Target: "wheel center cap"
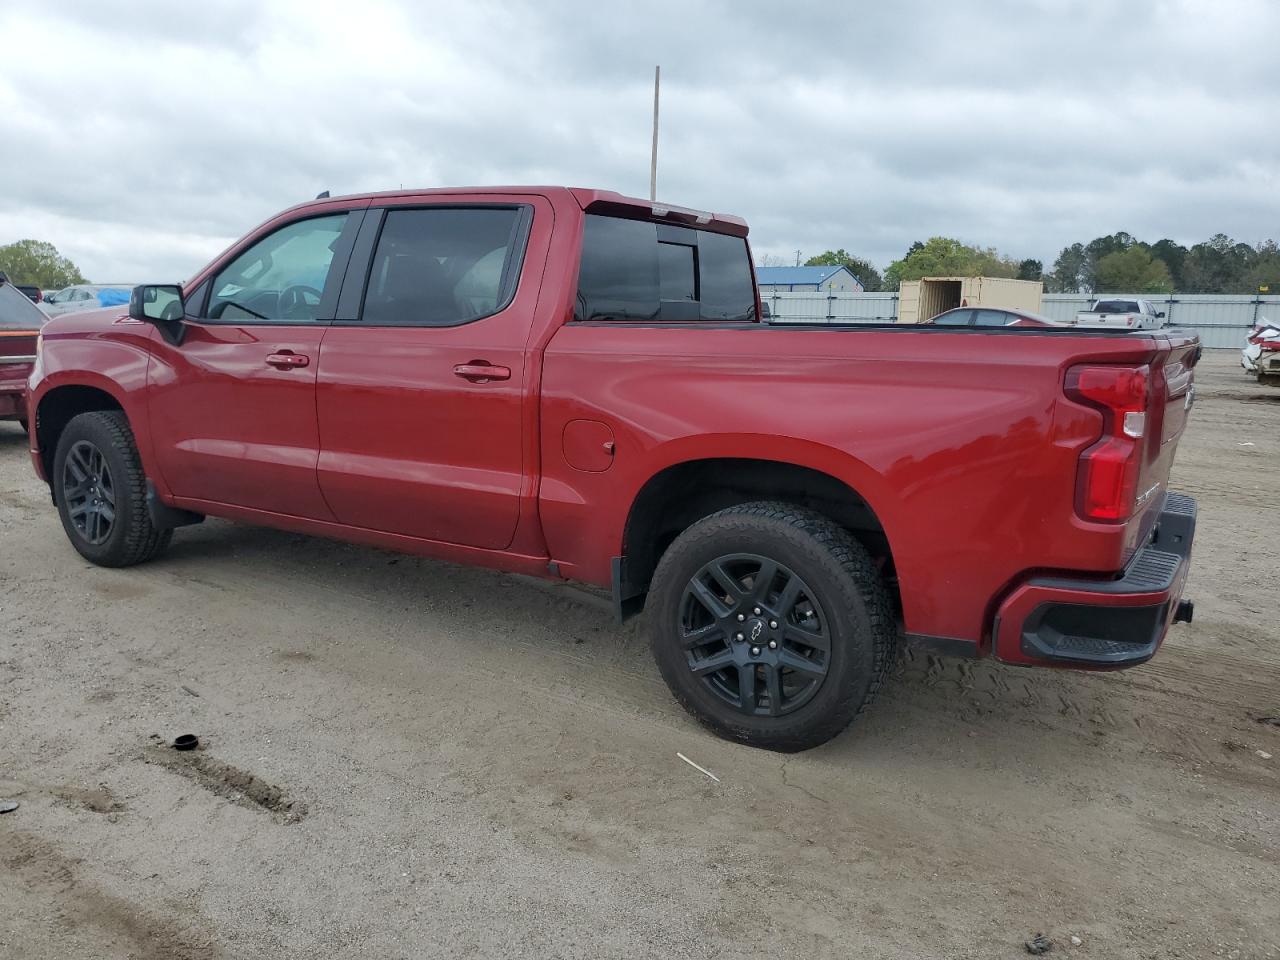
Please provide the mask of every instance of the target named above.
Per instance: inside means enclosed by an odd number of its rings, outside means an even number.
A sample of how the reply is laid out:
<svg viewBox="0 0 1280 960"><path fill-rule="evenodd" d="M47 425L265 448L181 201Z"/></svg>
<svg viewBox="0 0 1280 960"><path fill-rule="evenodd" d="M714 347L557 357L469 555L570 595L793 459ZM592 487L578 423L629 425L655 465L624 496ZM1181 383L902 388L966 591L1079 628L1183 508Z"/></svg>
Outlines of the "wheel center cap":
<svg viewBox="0 0 1280 960"><path fill-rule="evenodd" d="M764 640L766 635L767 627L766 623L760 618L753 617L746 622L745 626L745 630L747 641L754 644L758 644Z"/></svg>

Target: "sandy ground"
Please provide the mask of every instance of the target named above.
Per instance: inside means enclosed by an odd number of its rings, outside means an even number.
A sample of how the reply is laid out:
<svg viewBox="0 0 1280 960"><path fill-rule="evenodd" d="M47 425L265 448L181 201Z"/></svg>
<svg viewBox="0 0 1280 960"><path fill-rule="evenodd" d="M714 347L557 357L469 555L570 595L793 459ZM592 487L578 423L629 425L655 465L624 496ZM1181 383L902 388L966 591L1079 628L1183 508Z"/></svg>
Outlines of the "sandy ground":
<svg viewBox="0 0 1280 960"><path fill-rule="evenodd" d="M1280 391L1254 386L1225 351L1205 358L1191 427L1179 453L1174 486L1201 499L1200 526L1189 593L1197 602L1196 624L1177 628L1153 663L1122 674L1084 675L908 657L874 709L831 745L789 758L716 741L682 713L659 680L638 625L616 628L601 602L567 588L217 521L181 531L163 560L125 572L91 568L68 545L15 426L0 424L0 794L22 804L0 819L0 958L429 957L1018 957L1038 931L1055 940L1054 955L1108 958L1280 957L1280 729L1257 719L1280 714L1276 565L1280 528ZM182 756L154 741L198 732L206 748ZM676 758L678 750L717 774L718 785Z"/></svg>

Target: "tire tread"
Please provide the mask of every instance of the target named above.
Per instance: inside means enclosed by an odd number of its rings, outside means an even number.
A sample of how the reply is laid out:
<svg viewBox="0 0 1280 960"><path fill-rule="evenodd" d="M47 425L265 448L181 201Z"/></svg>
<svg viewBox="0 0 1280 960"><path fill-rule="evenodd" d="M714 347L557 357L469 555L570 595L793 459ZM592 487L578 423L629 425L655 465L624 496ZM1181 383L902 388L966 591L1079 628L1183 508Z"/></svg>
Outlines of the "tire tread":
<svg viewBox="0 0 1280 960"><path fill-rule="evenodd" d="M695 523L680 536L661 559L653 578L654 591L665 589L678 553L695 548L700 541L740 526L744 535L759 534L761 522L785 524L805 534L827 553L843 571L862 602L870 627L873 661L870 682L859 703L857 688L846 685L834 709L789 731L783 726L769 733L766 743L759 743L753 732L724 724L704 714L687 694L671 684L674 694L687 710L719 735L744 742L752 742L788 753L813 747L836 736L868 708L878 694L897 657L898 632L889 594L869 552L851 533L820 512L783 501L757 501L725 508ZM656 645L659 641L656 623L651 640Z"/></svg>
<svg viewBox="0 0 1280 960"><path fill-rule="evenodd" d="M80 552L97 565L112 567L133 566L151 559L163 551L172 539L172 529L158 527L152 521L146 502L146 478L131 427L125 414L118 409L83 413L72 419L63 434L64 441L59 444L60 452L67 437L78 427L77 433L100 430L108 443L125 463L124 475L117 480L117 517L126 523L124 536L111 545L110 549L96 556ZM128 508L121 510L120 499L127 500ZM81 547L72 535L73 545Z"/></svg>

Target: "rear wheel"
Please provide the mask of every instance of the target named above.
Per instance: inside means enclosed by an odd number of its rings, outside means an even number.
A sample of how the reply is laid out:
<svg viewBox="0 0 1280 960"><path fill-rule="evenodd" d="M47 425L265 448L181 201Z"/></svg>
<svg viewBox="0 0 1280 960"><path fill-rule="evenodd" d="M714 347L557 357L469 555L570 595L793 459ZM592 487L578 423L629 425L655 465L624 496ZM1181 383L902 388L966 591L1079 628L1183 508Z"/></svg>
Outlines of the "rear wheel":
<svg viewBox="0 0 1280 960"><path fill-rule="evenodd" d="M794 751L816 746L841 732L871 701L891 663L897 637L888 594L869 554L847 532L820 514L784 503L760 502L730 508L699 521L679 536L661 559L651 587L651 643L662 674L677 699L704 724L723 737L775 750Z"/></svg>
<svg viewBox="0 0 1280 960"><path fill-rule="evenodd" d="M162 551L171 540L173 530L154 526L146 506L146 479L127 419L121 411L98 411L77 415L67 424L58 442L53 465L54 494L65 531L75 549L94 564L112 567L130 566L148 560Z"/></svg>

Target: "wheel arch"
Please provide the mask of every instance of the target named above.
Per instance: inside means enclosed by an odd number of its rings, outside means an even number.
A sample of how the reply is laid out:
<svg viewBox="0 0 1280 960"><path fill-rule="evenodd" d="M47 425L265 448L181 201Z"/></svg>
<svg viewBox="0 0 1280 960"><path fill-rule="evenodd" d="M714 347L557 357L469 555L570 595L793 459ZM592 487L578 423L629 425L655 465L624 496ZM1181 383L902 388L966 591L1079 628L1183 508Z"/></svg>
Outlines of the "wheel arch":
<svg viewBox="0 0 1280 960"><path fill-rule="evenodd" d="M621 554L613 562L613 596L622 618L641 610L651 577L662 554L679 533L700 519L727 507L759 500L781 500L821 512L854 535L875 559L899 607L891 529L864 489L872 486L879 494L880 480L870 469L841 454L849 463L833 462L830 451L822 447L823 457L698 456L671 462L652 473L633 496L621 533ZM851 483L851 474L861 479Z"/></svg>
<svg viewBox="0 0 1280 960"><path fill-rule="evenodd" d="M128 412L119 394L115 392L110 382L96 378L92 383L75 381L56 384L41 393L36 402L34 411L35 421L32 425L32 437L39 453L45 476L52 489L53 461L59 440L68 423L77 415L88 412L106 410L120 410L128 417Z"/></svg>

